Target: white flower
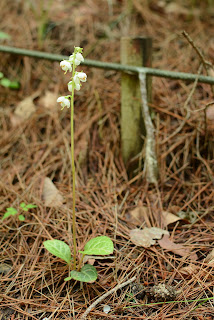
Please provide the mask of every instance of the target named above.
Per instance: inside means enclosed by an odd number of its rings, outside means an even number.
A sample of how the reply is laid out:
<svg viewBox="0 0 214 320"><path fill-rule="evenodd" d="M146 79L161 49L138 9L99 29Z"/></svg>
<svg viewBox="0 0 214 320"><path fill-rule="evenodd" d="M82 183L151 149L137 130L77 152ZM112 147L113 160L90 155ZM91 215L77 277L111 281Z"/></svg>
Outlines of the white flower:
<svg viewBox="0 0 214 320"><path fill-rule="evenodd" d="M72 54L69 58L69 60L70 62L75 64L76 66L80 65L80 63L84 61L84 59L81 53L76 53L75 56L75 62L74 59L74 54Z"/></svg>
<svg viewBox="0 0 214 320"><path fill-rule="evenodd" d="M63 110L64 108L65 107L70 108L70 100L67 98L63 96L61 98L60 96L57 100L58 104L59 102Z"/></svg>
<svg viewBox="0 0 214 320"><path fill-rule="evenodd" d="M79 91L81 87L80 84L75 84L75 88L78 92Z"/></svg>
<svg viewBox="0 0 214 320"><path fill-rule="evenodd" d="M65 60L64 60L60 62L60 67L61 67L64 72L65 70L65 74L68 70L69 71L71 72L72 70L72 66L70 62Z"/></svg>
<svg viewBox="0 0 214 320"><path fill-rule="evenodd" d="M84 58L81 53L76 53L76 59L80 61L80 63L84 61Z"/></svg>
<svg viewBox="0 0 214 320"><path fill-rule="evenodd" d="M80 84L77 80L77 82L74 81L74 87L78 92L80 89ZM68 84L68 89L71 93L72 91L72 82L71 80Z"/></svg>
<svg viewBox="0 0 214 320"><path fill-rule="evenodd" d="M87 75L83 72L77 72L76 75L79 79L80 81L85 82L86 82L87 78Z"/></svg>
<svg viewBox="0 0 214 320"><path fill-rule="evenodd" d="M79 73L75 73L74 78L73 76L73 80L75 84L75 85L80 84L80 80L77 74Z"/></svg>

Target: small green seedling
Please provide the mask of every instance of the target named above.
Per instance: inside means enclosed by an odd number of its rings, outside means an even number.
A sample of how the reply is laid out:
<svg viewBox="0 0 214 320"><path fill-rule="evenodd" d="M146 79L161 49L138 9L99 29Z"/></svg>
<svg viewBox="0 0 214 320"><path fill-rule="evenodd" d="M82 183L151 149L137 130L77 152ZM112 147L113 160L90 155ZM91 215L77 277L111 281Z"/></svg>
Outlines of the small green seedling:
<svg viewBox="0 0 214 320"><path fill-rule="evenodd" d="M8 207L10 208L6 208L6 211L2 218L2 221L10 216L15 216L18 212L18 210L12 207ZM23 201L20 205L20 210L23 211L28 212L29 209L35 208L38 206L31 204L25 204ZM25 219L24 215L19 213L18 218L20 221L24 221Z"/></svg>
<svg viewBox="0 0 214 320"><path fill-rule="evenodd" d="M107 255L112 254L114 249L112 240L106 236L99 236L92 239L87 242L84 248L84 251L79 251L82 255L80 262L81 263L85 255ZM48 240L43 243L45 247L49 252L65 261L70 268L72 261L72 256L71 251L68 245L64 242L60 240ZM97 272L95 267L89 264L84 264L80 270L81 264L77 270L72 270L69 277L65 278L64 281L68 281L72 279L83 282L93 283L92 282L96 281L97 277Z"/></svg>
<svg viewBox="0 0 214 320"><path fill-rule="evenodd" d="M7 88L14 89L19 89L20 87L20 83L17 81L12 81L5 77L3 73L1 71L0 74L0 85L1 85Z"/></svg>

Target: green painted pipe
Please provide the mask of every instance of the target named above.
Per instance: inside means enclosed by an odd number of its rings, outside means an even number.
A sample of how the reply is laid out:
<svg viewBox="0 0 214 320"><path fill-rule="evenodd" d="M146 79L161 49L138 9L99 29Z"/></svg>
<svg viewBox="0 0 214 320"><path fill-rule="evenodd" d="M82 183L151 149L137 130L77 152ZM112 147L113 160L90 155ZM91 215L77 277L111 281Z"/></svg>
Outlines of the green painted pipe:
<svg viewBox="0 0 214 320"><path fill-rule="evenodd" d="M141 73L139 72L145 73L152 76L167 78L173 79L177 79L189 81L193 81L197 80L202 83L214 84L214 77L200 75L188 73L180 72L176 72L164 70L155 69L155 68L140 67L124 65L116 63L110 63L97 61L93 60L86 59L82 64L88 66L98 68L113 70L125 72L136 73ZM27 56L40 59L44 59L52 61L59 61L68 59L68 56L61 55L49 53L18 48L6 46L0 46L0 52L9 53L19 55Z"/></svg>

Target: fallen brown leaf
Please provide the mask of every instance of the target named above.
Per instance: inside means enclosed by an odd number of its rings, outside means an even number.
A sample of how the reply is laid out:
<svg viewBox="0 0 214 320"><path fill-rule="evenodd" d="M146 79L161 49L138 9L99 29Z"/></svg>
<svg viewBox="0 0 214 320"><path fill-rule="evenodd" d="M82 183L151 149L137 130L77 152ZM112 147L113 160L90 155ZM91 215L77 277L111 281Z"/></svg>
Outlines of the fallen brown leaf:
<svg viewBox="0 0 214 320"><path fill-rule="evenodd" d="M56 103L58 95L54 92L50 91L46 91L44 95L45 96L43 96L39 99L38 104L42 107L53 110L53 109L57 109L58 108L57 101Z"/></svg>
<svg viewBox="0 0 214 320"><path fill-rule="evenodd" d="M134 209L129 213L128 212L127 218L130 222L136 225L140 225L145 222L147 227L150 227L151 225L149 219L149 211L147 207L143 206L139 206Z"/></svg>
<svg viewBox="0 0 214 320"><path fill-rule="evenodd" d="M172 241L169 239L169 235L165 234L161 240L158 240L159 245L164 249L166 249L174 253L183 257L187 257L192 260L197 260L197 256L195 253L191 253L191 251L189 248L185 248L182 244L177 244Z"/></svg>
<svg viewBox="0 0 214 320"><path fill-rule="evenodd" d="M17 106L14 112L14 115L20 118L20 120L25 120L29 118L36 110L36 107L34 103L34 99L35 99L40 95L40 91L36 91L38 92L35 92L30 96L22 100Z"/></svg>
<svg viewBox="0 0 214 320"><path fill-rule="evenodd" d="M15 110L14 114L19 117L23 120L24 120L28 119L31 115L33 113L36 111L36 108L33 102L33 101L32 97L27 97L18 104Z"/></svg>
<svg viewBox="0 0 214 320"><path fill-rule="evenodd" d="M63 203L63 198L62 196L51 180L47 176L44 181L43 191L42 192L42 196L44 200L45 204L45 206L50 207L61 206Z"/></svg>
<svg viewBox="0 0 214 320"><path fill-rule="evenodd" d="M179 273L180 273L184 276L191 276L196 273L198 272L199 268L199 267L193 264L189 264L189 265L180 269L179 268Z"/></svg>
<svg viewBox="0 0 214 320"><path fill-rule="evenodd" d="M173 223L178 221L182 219L181 218L175 215L170 212L166 211L163 211L162 213L163 219L163 221L165 225L166 226Z"/></svg>
<svg viewBox="0 0 214 320"><path fill-rule="evenodd" d="M146 248L147 248L156 243L156 240L154 239L161 239L162 235L165 234L169 234L168 231L160 229L160 228L153 227L151 228L144 228L143 230L139 229L134 229L130 231L130 238L133 243L138 246L142 246Z"/></svg>

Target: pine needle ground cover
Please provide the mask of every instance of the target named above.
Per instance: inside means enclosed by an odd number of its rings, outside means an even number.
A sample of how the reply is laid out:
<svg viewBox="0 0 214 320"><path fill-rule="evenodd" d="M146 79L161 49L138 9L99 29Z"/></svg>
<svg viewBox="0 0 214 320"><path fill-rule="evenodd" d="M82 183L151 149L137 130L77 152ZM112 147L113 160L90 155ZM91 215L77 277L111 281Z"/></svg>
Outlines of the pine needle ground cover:
<svg viewBox="0 0 214 320"><path fill-rule="evenodd" d="M155 130L159 171L158 186L147 185L142 167L132 179L128 177L121 157L120 126L120 73L84 67L89 79L76 95L74 111L75 136L77 245L79 250L83 251L85 242L97 236L106 235L114 241L114 253L107 257L88 257L86 262L96 267L98 274L97 282L80 284L74 281L65 282L68 272L67 265L46 251L43 242L53 238L64 241L72 248L72 189L70 143L70 119L66 110L61 111L55 100L66 90L69 77L63 75L57 63L0 53L1 61L0 71L11 81L17 81L21 85L17 91L0 85L0 210L2 218L8 208L15 208L18 213L0 222L0 242L1 246L0 265L0 319L79 319L83 314L98 298L136 276L133 282L114 291L92 309L86 319L213 319L214 313L213 309L214 226L213 213L214 129L212 112L213 88L209 85L157 78L153 78L153 99L150 107ZM190 1L184 1L159 4L150 1L134 0L132 8L128 8L125 1L86 0L81 2L55 1L50 5L41 1L43 8L34 1L4 1L0 2L0 31L11 36L0 40L2 44L29 49L69 55L77 45L83 47L86 58L109 62L120 62L120 38L124 36L150 35L153 39L153 67L170 70L206 74L206 70L200 68L202 62L196 51L182 34L184 29L202 51L207 62L214 63L214 45L211 31L213 27L213 5L205 1L197 6ZM167 231L161 238L147 236L148 245L132 236L138 228ZM21 202L35 206L24 213L24 222L17 219ZM107 314L105 306L111 307Z"/></svg>

